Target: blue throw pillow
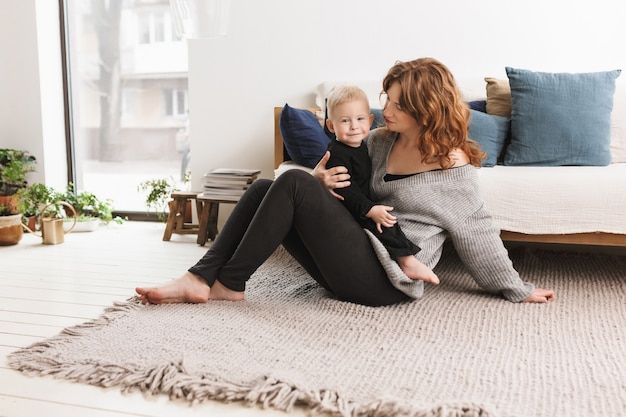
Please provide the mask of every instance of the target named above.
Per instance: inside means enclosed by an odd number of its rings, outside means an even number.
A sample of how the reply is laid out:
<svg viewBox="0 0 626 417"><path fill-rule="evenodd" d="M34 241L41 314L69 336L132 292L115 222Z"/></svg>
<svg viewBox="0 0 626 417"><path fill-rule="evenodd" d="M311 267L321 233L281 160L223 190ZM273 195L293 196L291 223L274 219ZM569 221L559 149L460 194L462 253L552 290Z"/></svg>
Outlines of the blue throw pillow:
<svg viewBox="0 0 626 417"><path fill-rule="evenodd" d="M372 109L371 108L370 113L374 115L374 120L371 126L371 129L382 127L386 124L385 123L384 117L382 113L383 109Z"/></svg>
<svg viewBox="0 0 626 417"><path fill-rule="evenodd" d="M529 165L542 166L583 165L602 166L610 164L611 160L610 148L611 118L615 88L615 81L622 70L590 73L545 73L505 67L511 88L512 111L511 118L511 141L505 153L504 165Z"/></svg>
<svg viewBox="0 0 626 417"><path fill-rule="evenodd" d="M279 124L285 147L289 156L295 163L311 168L313 168L325 153L330 140L314 114L307 110L293 108L286 103L282 110L280 117Z"/></svg>
<svg viewBox="0 0 626 417"><path fill-rule="evenodd" d="M509 133L510 123L509 118L492 115L471 109L471 116L468 137L479 143L483 151L487 153L487 157L482 162L482 167L492 167L497 164L500 155L504 146Z"/></svg>
<svg viewBox="0 0 626 417"><path fill-rule="evenodd" d="M486 106L486 100L474 100L476 101L472 101L468 102L470 109L476 110L485 113L487 113Z"/></svg>

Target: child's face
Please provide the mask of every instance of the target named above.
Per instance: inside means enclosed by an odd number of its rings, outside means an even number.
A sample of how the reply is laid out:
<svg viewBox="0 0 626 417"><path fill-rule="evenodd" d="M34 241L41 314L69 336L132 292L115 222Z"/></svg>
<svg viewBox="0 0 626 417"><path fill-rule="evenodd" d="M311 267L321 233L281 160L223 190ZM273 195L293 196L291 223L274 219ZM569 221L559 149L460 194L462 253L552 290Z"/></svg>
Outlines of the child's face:
<svg viewBox="0 0 626 417"><path fill-rule="evenodd" d="M327 120L327 126L330 131L335 133L337 140L349 146L358 147L367 136L375 115L370 114L368 104L360 100L356 101L346 102L337 106L332 112L332 117Z"/></svg>

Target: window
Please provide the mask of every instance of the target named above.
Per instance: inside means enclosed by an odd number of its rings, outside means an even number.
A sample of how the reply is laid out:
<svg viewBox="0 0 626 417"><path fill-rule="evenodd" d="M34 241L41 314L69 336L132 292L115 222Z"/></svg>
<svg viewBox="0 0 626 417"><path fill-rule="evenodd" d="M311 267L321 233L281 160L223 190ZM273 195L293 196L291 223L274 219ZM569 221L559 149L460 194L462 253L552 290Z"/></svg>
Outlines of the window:
<svg viewBox="0 0 626 417"><path fill-rule="evenodd" d="M165 116L183 117L187 115L187 91L185 90L166 89L164 92L165 104L164 102L165 112Z"/></svg>
<svg viewBox="0 0 626 417"><path fill-rule="evenodd" d="M132 121L135 117L135 113L134 111L136 107L135 91L127 88L122 89L121 101L121 117L122 121Z"/></svg>
<svg viewBox="0 0 626 417"><path fill-rule="evenodd" d="M168 9L167 11L149 11L138 14L138 25L139 43L146 44L153 43L177 41L179 40L173 29L171 18L171 16Z"/></svg>
<svg viewBox="0 0 626 417"><path fill-rule="evenodd" d="M168 0L115 0L63 0L64 7L69 101L75 183L77 189L91 191L101 199L111 198L117 212L146 214L145 197L136 190L140 182L150 179L169 178L179 179L189 157L187 148L183 153L177 139L177 133L187 127L188 98L187 89L187 43L175 38L170 16Z"/></svg>

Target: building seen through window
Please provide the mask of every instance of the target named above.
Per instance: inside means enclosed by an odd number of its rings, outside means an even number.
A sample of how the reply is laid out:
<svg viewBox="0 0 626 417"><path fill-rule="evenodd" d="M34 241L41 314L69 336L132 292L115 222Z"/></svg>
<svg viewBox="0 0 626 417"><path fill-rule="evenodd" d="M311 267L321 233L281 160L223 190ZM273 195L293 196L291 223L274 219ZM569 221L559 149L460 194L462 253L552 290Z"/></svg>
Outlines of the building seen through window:
<svg viewBox="0 0 626 417"><path fill-rule="evenodd" d="M179 182L187 168L190 155L188 121L187 44L177 36L173 28L168 0L65 0L68 77L74 159L77 189L90 191L102 198L112 198L116 211L133 212L145 212L144 196L137 192L138 183L148 179L171 178Z"/></svg>

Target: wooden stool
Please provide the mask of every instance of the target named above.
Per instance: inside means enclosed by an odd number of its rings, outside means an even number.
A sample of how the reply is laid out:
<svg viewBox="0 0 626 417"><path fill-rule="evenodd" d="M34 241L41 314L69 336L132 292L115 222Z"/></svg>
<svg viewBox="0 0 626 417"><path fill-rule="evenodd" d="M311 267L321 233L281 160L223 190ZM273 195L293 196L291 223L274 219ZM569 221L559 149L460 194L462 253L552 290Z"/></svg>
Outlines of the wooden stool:
<svg viewBox="0 0 626 417"><path fill-rule="evenodd" d="M214 240L218 232L217 224L219 212L219 203L227 203L236 204L238 199L210 197L198 194L195 200L198 202L199 218L199 228L197 242L200 246L204 246L207 240Z"/></svg>
<svg viewBox="0 0 626 417"><path fill-rule="evenodd" d="M171 194L172 201L169 202L169 212L163 237L163 241L169 241L172 234L198 234L199 230L199 224L192 223L192 216L188 208L192 203L192 200L195 201L196 211L199 219L200 217L201 206L197 199L199 192L175 192Z"/></svg>

